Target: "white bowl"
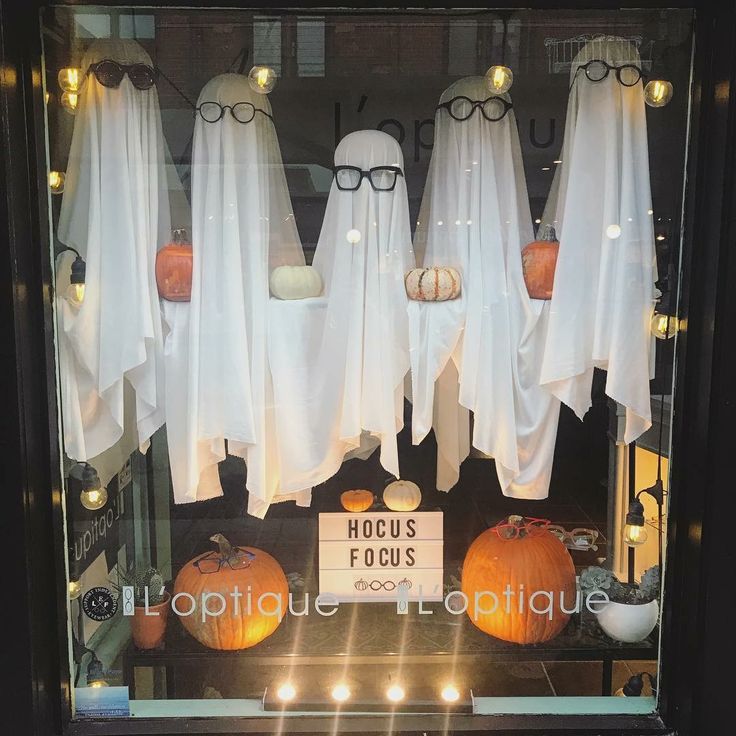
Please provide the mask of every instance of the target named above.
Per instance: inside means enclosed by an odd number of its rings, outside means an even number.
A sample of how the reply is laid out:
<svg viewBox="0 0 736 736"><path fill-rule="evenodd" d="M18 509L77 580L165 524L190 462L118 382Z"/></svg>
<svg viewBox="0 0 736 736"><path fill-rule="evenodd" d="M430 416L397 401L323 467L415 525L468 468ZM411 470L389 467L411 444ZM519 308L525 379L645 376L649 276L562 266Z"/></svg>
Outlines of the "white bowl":
<svg viewBox="0 0 736 736"><path fill-rule="evenodd" d="M625 604L614 602L604 603L596 614L598 622L605 633L610 637L621 642L632 643L642 641L652 632L659 618L659 608L657 600L644 604Z"/></svg>

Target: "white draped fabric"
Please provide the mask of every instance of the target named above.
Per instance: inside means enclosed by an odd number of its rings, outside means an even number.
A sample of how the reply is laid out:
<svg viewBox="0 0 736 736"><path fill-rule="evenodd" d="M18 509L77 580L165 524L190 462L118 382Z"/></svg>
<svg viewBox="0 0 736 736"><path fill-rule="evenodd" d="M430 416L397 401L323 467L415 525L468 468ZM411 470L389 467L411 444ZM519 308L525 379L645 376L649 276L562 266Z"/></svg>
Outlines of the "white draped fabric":
<svg viewBox="0 0 736 736"><path fill-rule="evenodd" d="M651 425L649 382L651 376L653 340L649 328L655 295L656 268L643 83L628 88L619 82L613 70L601 81L590 81L579 67L591 60L602 60L613 66L641 63L635 46L622 38L608 37L593 40L582 49L572 64L570 90L561 166L557 172L543 221L554 224L561 240L541 373L542 383L583 418L591 403L591 386L594 368L607 369L606 394L626 408L625 442L632 442Z"/></svg>
<svg viewBox="0 0 736 736"><path fill-rule="evenodd" d="M192 161L192 218L193 268L191 304L167 306L172 331L167 348L167 366L177 377L169 405L178 407L169 414L169 446L176 502L206 499L220 492L216 466L229 453L246 459L250 512L261 517L279 492L277 447L272 440L274 425L272 391L267 352L269 273L275 266L304 264L304 258L290 203L279 147L267 96L253 93L245 75L223 74L209 81L200 93L198 106L211 101L224 107L223 119L210 123L196 115ZM232 116L230 108L240 102L252 104L257 110L251 122L241 123Z"/></svg>
<svg viewBox="0 0 736 736"><path fill-rule="evenodd" d="M468 454L468 410L473 412L472 446L495 459L498 478L504 495L526 498L547 497L559 410L559 403L538 386L540 347L546 325L547 305L528 297L522 276L521 251L533 235L515 116L512 109L499 121L487 120L477 108L467 120L456 120L443 108L436 112L434 147L415 237L415 247L425 266L445 265L457 268L462 274L462 294L457 301L438 303L409 303L413 388L413 440L417 445L433 426L438 443L438 489L447 491L457 482L460 464ZM483 77L469 77L452 84L441 96L440 104L461 96L480 102L491 96Z"/></svg>
<svg viewBox="0 0 736 736"><path fill-rule="evenodd" d="M126 438L113 454L124 459L137 444L143 446L164 421L163 348L161 319L154 271L156 248L167 240L171 229L165 163L165 149L156 88L137 90L126 75L118 88L105 88L90 74L82 84L70 151L58 229L59 241L78 250L86 262L86 288L83 302L77 307L57 298L62 416L66 454L77 460L92 460ZM82 60L82 69L103 59L151 65L151 59L139 44L131 40L101 40L93 42ZM65 255L57 276L57 295L68 281L69 255ZM104 483L120 467L98 468Z"/></svg>

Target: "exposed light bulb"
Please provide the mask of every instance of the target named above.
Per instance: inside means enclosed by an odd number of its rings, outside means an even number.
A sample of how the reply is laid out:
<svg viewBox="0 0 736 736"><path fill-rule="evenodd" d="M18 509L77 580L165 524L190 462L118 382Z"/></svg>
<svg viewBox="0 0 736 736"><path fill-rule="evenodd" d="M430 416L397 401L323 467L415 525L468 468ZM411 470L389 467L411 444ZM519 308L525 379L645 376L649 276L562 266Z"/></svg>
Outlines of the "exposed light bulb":
<svg viewBox="0 0 736 736"><path fill-rule="evenodd" d="M513 73L508 67L501 65L494 65L489 68L485 76L487 84L491 92L498 95L505 93L510 89L513 83Z"/></svg>
<svg viewBox="0 0 736 736"><path fill-rule="evenodd" d="M630 547L636 547L645 543L649 537L646 529L643 525L641 526L633 524L625 524L624 531L623 540L626 545Z"/></svg>
<svg viewBox="0 0 736 736"><path fill-rule="evenodd" d="M450 684L445 686L441 692L441 696L444 701L451 703L458 701L460 697L459 690L455 686Z"/></svg>
<svg viewBox="0 0 736 736"><path fill-rule="evenodd" d="M278 698L283 701L286 702L293 700L296 696L296 690L294 686L290 683L284 683L278 688L277 693Z"/></svg>
<svg viewBox="0 0 736 736"><path fill-rule="evenodd" d="M79 91L82 79L82 70L74 67L67 67L60 70L57 77L59 85L64 92L74 93Z"/></svg>
<svg viewBox="0 0 736 736"><path fill-rule="evenodd" d="M616 224L610 224L606 229L606 234L609 239L616 239L620 237L622 231L620 225Z"/></svg>
<svg viewBox="0 0 736 736"><path fill-rule="evenodd" d="M103 680L95 680L89 683L88 682L88 686L92 688L97 688L108 687L109 685L107 681Z"/></svg>
<svg viewBox="0 0 736 736"><path fill-rule="evenodd" d="M386 696L390 701L395 702L399 702L403 700L405 696L405 692L403 688L398 684L394 684L387 689Z"/></svg>
<svg viewBox="0 0 736 736"><path fill-rule="evenodd" d="M67 289L66 296L67 300L77 305L81 305L83 302L85 294L85 284L70 284Z"/></svg>
<svg viewBox="0 0 736 736"><path fill-rule="evenodd" d="M68 596L70 600L74 600L80 597L82 589L81 581L77 580L70 580L68 584Z"/></svg>
<svg viewBox="0 0 736 736"><path fill-rule="evenodd" d="M49 171L48 178L49 187L52 194L60 194L64 192L65 178L65 172L57 171Z"/></svg>
<svg viewBox="0 0 736 736"><path fill-rule="evenodd" d="M350 229L346 234L346 238L349 244L355 245L360 242L362 236L359 230L355 229Z"/></svg>
<svg viewBox="0 0 736 736"><path fill-rule="evenodd" d="M331 691L331 695L334 700L338 702L345 702L350 698L351 694L350 690L346 684L342 683L335 685Z"/></svg>
<svg viewBox="0 0 736 736"><path fill-rule="evenodd" d="M98 510L106 505L108 498L108 493L105 487L99 486L101 487L83 490L80 494L80 501L83 507L89 510ZM78 285L84 288L84 285Z"/></svg>
<svg viewBox="0 0 736 736"><path fill-rule="evenodd" d="M77 255L71 267L70 282L66 292L66 299L75 306L80 306L84 300L85 294L86 264L84 260L81 256ZM99 477L96 483L90 482L84 488L94 488L99 486Z"/></svg>
<svg viewBox="0 0 736 736"><path fill-rule="evenodd" d="M655 312L652 317L650 325L652 334L658 339L665 340L675 336L678 333L679 321L676 316L663 314Z"/></svg>
<svg viewBox="0 0 736 736"><path fill-rule="evenodd" d="M671 101L673 94L673 86L671 82L664 80L651 80L646 85L644 89L645 103L652 107L657 108L665 106Z"/></svg>
<svg viewBox="0 0 736 736"><path fill-rule="evenodd" d="M277 81L277 74L273 68L265 65L256 65L249 71L248 79L251 89L259 94L267 94L271 92L275 86Z"/></svg>
<svg viewBox="0 0 736 736"><path fill-rule="evenodd" d="M79 97L78 93L74 92L64 92L61 97L61 104L64 109L68 112L74 115L77 110L79 101Z"/></svg>

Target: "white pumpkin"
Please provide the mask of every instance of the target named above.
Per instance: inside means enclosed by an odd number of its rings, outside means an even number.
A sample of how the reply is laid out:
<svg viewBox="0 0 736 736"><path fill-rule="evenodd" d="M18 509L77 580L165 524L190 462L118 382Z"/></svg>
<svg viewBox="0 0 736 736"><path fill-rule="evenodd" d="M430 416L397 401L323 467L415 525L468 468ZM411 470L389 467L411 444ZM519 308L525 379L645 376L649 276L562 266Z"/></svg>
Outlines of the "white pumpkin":
<svg viewBox="0 0 736 736"><path fill-rule="evenodd" d="M292 266L284 265L274 269L270 277L270 289L273 296L283 300L293 300L319 296L322 291L322 280L318 271L311 266Z"/></svg>
<svg viewBox="0 0 736 736"><path fill-rule="evenodd" d="M456 269L449 267L431 267L427 268L417 268L408 272L405 277L405 286L408 297L413 300L424 301L444 301L454 299L460 295L461 287L461 278L459 273Z"/></svg>
<svg viewBox="0 0 736 736"><path fill-rule="evenodd" d="M383 492L383 501L388 508L393 511L413 511L418 508L421 502L421 492L419 486L411 481L401 480L396 480L388 485Z"/></svg>

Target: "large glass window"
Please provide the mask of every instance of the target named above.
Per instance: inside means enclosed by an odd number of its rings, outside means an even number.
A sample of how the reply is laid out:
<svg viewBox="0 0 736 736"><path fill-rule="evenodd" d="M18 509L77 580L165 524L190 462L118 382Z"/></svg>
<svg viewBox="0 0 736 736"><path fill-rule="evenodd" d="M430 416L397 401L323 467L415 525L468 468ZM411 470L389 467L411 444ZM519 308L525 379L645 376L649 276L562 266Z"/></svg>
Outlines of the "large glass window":
<svg viewBox="0 0 736 736"><path fill-rule="evenodd" d="M652 712L657 708L658 639L667 520L670 424L692 40L691 11L448 11L404 12L53 8L42 14L61 446L63 451L69 648L75 717L257 716L279 720L309 714L435 714Z"/></svg>

